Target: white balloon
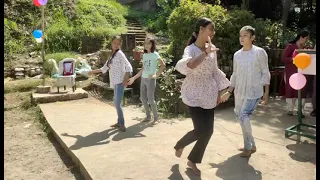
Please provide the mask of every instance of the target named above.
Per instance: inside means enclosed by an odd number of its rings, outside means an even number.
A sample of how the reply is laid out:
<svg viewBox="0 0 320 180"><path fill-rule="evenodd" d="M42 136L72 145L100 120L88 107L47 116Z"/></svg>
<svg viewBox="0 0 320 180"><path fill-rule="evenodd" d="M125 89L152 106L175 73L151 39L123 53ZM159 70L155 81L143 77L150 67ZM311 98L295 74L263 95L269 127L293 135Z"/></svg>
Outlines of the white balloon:
<svg viewBox="0 0 320 180"><path fill-rule="evenodd" d="M41 38L35 38L37 43L42 43L43 39Z"/></svg>

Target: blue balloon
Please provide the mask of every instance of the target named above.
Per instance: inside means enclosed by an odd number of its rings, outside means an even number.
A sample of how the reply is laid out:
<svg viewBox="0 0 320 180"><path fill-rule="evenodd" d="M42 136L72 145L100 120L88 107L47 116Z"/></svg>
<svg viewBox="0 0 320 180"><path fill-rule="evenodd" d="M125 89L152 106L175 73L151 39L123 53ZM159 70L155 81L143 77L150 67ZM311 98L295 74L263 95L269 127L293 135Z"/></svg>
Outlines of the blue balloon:
<svg viewBox="0 0 320 180"><path fill-rule="evenodd" d="M41 38L43 35L42 31L40 30L34 30L33 33L34 38Z"/></svg>

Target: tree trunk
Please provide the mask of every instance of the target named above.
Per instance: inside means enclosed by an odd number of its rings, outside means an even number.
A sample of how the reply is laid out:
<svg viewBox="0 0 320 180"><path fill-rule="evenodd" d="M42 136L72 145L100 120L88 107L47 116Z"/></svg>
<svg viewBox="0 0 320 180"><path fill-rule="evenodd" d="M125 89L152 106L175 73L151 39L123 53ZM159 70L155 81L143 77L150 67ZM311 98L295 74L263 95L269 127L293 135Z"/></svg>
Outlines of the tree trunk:
<svg viewBox="0 0 320 180"><path fill-rule="evenodd" d="M283 29L285 29L287 25L287 23L288 17L292 2L292 0L283 0L283 6L282 19Z"/></svg>

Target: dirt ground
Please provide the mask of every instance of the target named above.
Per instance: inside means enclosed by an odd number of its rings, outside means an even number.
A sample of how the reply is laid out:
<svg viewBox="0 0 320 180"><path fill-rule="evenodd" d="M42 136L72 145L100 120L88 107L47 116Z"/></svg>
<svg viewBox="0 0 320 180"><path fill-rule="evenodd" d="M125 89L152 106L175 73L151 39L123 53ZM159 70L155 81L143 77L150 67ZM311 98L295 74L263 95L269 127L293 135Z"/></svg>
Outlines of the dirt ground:
<svg viewBox="0 0 320 180"><path fill-rule="evenodd" d="M31 180L55 180L59 179L64 180L72 180L76 179L79 180L83 179L80 174L78 169L74 167L72 160L68 157L60 146L53 138L49 138L43 131L43 127L37 119L37 111L36 107L29 107L30 97L30 93L27 92L23 93L12 93L4 95L4 180L16 180L20 179Z"/></svg>

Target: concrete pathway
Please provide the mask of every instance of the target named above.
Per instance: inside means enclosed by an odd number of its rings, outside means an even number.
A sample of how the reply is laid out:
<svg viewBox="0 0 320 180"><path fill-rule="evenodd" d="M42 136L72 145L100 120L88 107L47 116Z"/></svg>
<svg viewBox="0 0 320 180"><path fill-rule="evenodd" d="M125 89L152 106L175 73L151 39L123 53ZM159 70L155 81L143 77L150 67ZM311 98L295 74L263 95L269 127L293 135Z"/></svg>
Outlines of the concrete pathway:
<svg viewBox="0 0 320 180"><path fill-rule="evenodd" d="M230 180L310 180L315 179L316 149L315 141L301 138L301 143L284 138L284 129L296 123L296 118L283 115L283 101L279 100L271 101L267 107L259 107L252 121L254 136L256 140L258 151L249 158L239 158L237 148L243 143L240 126L234 119L232 107L216 110L214 133L209 143L202 164L198 165L202 172L202 177L196 177L186 165L186 158L194 143L185 148L183 155L180 159L175 157L173 147L178 139L182 137L185 133L192 129L192 123L190 119L163 120L158 124L152 127L145 123L140 122L144 115L140 108L130 106L124 108L127 130L124 134L108 127L115 123L117 117L115 109L109 104L98 100L92 97L85 99L63 102L59 102L40 105L42 111L58 139L79 166L87 179L102 180L166 180L182 180L192 179L213 180L217 179ZM314 119L307 117L306 121L315 123Z"/></svg>

